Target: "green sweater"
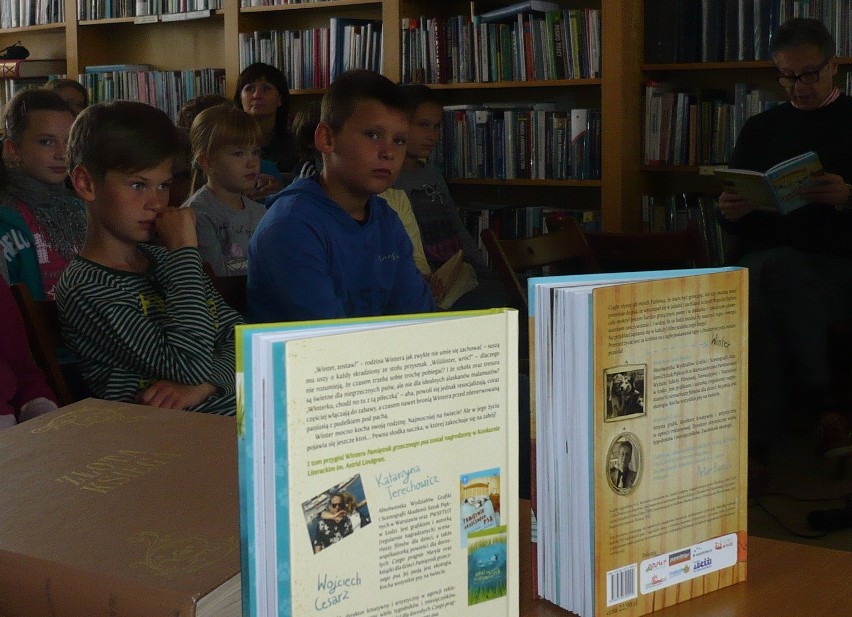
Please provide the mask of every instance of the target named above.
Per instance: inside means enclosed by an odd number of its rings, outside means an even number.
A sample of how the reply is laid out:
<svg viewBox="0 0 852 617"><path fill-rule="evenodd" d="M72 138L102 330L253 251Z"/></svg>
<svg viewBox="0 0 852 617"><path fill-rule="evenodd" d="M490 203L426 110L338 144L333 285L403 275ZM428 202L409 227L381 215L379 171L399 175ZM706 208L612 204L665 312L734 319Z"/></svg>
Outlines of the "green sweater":
<svg viewBox="0 0 852 617"><path fill-rule="evenodd" d="M110 269L80 257L75 258L65 271L56 287L56 297L66 342L78 356L83 377L94 395L102 399L135 402L137 395L155 381L164 379L187 384L211 383L217 387L217 393L193 410L228 415L235 414L235 369L234 326L242 322L242 317L225 303L202 270L202 262L197 248L184 248L171 252L158 246L140 245L140 249L149 257L149 269L144 275Z"/></svg>

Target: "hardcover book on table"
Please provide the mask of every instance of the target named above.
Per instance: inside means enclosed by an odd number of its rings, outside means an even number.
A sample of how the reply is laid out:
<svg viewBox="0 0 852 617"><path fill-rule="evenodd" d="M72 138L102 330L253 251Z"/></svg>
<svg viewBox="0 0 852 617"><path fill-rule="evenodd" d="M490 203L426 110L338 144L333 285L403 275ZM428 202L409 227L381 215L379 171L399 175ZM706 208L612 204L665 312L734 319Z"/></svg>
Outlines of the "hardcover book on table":
<svg viewBox="0 0 852 617"><path fill-rule="evenodd" d="M529 280L534 452L532 495L537 534L534 585L538 595L583 617L612 614L636 617L746 579L747 395L747 271L731 268L537 278Z"/></svg>
<svg viewBox="0 0 852 617"><path fill-rule="evenodd" d="M465 616L518 615L518 535L517 312L510 309L237 327L237 371L241 515L243 548L243 597L246 616L268 616L350 615L418 613Z"/></svg>
<svg viewBox="0 0 852 617"><path fill-rule="evenodd" d="M241 615L239 521L237 490L236 424L234 418L88 399L0 432L0 530L0 615L7 617L89 617L136 616L237 617Z"/></svg>

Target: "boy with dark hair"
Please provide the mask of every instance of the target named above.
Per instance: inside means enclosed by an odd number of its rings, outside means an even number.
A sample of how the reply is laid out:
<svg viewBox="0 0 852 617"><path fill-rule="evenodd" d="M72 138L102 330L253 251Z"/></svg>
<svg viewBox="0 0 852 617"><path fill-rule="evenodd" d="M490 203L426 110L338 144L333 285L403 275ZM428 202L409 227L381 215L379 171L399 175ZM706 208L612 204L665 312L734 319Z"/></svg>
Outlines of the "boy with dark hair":
<svg viewBox="0 0 852 617"><path fill-rule="evenodd" d="M118 101L89 107L79 115L69 136L68 162L74 187L86 205L88 226L83 249L63 273L56 294L66 342L77 354L86 383L96 397L175 409L186 409L232 415L235 409L234 327L242 318L221 299L202 270L192 209L167 208L174 162L182 147L176 128L163 112L140 102ZM148 244L156 235L161 246Z"/></svg>
<svg viewBox="0 0 852 617"><path fill-rule="evenodd" d="M323 159L323 171L314 177L298 179L279 194L257 228L249 246L248 313L250 321L286 321L425 312L435 310L431 294L412 257L412 244L396 213L377 195L391 186L404 161L408 122L405 102L397 86L379 74L361 69L342 73L327 90L322 101L321 120L315 132L315 145Z"/></svg>

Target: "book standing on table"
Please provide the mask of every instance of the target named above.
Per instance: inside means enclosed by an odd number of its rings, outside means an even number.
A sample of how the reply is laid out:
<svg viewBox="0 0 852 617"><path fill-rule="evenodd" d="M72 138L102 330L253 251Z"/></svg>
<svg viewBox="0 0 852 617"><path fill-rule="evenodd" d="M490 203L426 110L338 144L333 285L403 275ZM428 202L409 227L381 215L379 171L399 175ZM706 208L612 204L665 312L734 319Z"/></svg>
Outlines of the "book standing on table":
<svg viewBox="0 0 852 617"><path fill-rule="evenodd" d="M517 312L509 308L481 311L247 326L237 328L238 410L244 606L247 615L321 616L330 607L338 614L393 615L516 616L518 612Z"/></svg>
<svg viewBox="0 0 852 617"><path fill-rule="evenodd" d="M747 270L734 268L536 278L529 281L535 451L532 500L537 524L536 593L582 617L615 613L634 617L746 579L746 575L747 283Z"/></svg>

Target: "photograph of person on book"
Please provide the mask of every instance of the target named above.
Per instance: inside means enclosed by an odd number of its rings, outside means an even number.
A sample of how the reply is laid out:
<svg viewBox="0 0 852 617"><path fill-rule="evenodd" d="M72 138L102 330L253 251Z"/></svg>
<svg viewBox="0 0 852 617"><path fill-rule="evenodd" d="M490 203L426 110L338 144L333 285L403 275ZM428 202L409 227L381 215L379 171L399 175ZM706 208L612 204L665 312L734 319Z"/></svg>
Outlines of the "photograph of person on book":
<svg viewBox="0 0 852 617"><path fill-rule="evenodd" d="M371 523L371 518L360 474L357 474L345 481L337 484L309 500L302 503L308 534L314 554L319 552Z"/></svg>
<svg viewBox="0 0 852 617"><path fill-rule="evenodd" d="M435 310L431 292L414 264L412 244L398 216L378 194L390 187L402 167L408 130L407 106L398 86L380 74L362 69L342 73L327 89L322 99L321 120L315 131L315 145L323 159L323 170L315 176L297 179L278 195L255 231L249 245L247 293L249 321L257 323L430 312Z"/></svg>
<svg viewBox="0 0 852 617"><path fill-rule="evenodd" d="M609 484L617 494L626 494L630 492L636 487L639 477L641 453L637 437L630 433L620 434L612 444L607 455Z"/></svg>
<svg viewBox="0 0 852 617"><path fill-rule="evenodd" d="M852 100L834 85L838 67L835 41L821 21L798 17L782 23L771 40L771 54L778 71L777 79L790 101L751 117L742 128L729 162L731 167L764 171L778 163L811 150L817 153L826 173L800 192L810 203L784 216L757 209L754 203L726 191L719 196L720 224L735 237L741 265L749 268L750 316L749 351L749 453L753 476L769 474L770 456L787 413L799 413L816 428L819 452L828 457L846 455L852 448L848 418L838 412L840 406L832 387L827 325L852 314L852 165Z"/></svg>
<svg viewBox="0 0 852 617"><path fill-rule="evenodd" d="M82 250L63 273L57 286L56 298L65 340L78 357L85 383L97 398L228 415L235 414L235 366L234 325L244 322L239 314L226 304L204 272L196 238L194 210L167 207L174 162L184 148L175 126L164 112L140 102L117 101L88 107L76 119L69 137L68 158L74 188L86 204L88 226Z"/></svg>
<svg viewBox="0 0 852 617"><path fill-rule="evenodd" d="M644 404L644 369L623 370L623 366L620 370L610 369L605 374L607 398L606 420L620 419L627 416L641 415L645 413Z"/></svg>

